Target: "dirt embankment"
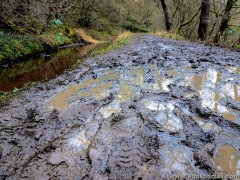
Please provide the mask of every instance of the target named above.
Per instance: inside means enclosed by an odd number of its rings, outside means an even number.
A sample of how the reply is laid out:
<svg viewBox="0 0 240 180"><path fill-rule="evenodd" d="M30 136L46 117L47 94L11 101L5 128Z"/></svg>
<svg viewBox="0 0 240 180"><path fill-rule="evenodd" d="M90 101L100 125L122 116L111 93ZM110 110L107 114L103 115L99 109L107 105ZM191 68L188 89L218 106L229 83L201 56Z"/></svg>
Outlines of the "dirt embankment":
<svg viewBox="0 0 240 180"><path fill-rule="evenodd" d="M235 67L240 64L240 54L236 52L189 42L167 39L146 35L136 36L130 45L102 56L87 59L73 71L67 72L55 79L32 88L23 92L13 100L9 106L2 107L0 111L0 179L168 179L174 175L199 175L238 174L240 169L237 165L239 161L240 138L240 83L240 69ZM222 164L231 162L232 167Z"/></svg>

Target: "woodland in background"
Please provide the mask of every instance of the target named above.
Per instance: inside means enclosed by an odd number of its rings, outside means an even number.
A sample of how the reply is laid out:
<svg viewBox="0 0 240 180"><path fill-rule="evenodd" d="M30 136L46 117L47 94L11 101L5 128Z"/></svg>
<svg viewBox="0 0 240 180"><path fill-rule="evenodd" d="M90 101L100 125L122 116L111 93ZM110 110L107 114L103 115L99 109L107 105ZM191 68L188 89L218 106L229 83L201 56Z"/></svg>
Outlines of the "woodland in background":
<svg viewBox="0 0 240 180"><path fill-rule="evenodd" d="M63 23L65 27L77 28L82 27L92 28L98 31L106 31L114 34L115 29L121 28L136 32L151 32L168 31L174 34L178 34L188 39L199 39L232 46L240 49L240 2L237 0L152 0L1 0L0 5L0 18L2 23L24 32L40 35L52 30L51 29L53 20L59 20Z"/></svg>

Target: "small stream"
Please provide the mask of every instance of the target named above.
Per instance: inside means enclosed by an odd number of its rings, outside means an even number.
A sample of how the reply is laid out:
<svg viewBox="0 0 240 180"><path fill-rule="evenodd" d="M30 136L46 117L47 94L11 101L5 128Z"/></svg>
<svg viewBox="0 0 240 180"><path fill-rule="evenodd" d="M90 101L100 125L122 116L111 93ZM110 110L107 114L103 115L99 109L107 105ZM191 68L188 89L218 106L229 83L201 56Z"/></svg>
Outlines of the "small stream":
<svg viewBox="0 0 240 180"><path fill-rule="evenodd" d="M26 83L52 79L59 75L78 61L87 56L91 52L103 48L110 46L113 42L105 42L107 43L92 44L81 46L70 47L62 49L55 53L50 56L43 56L32 58L27 61L22 62L14 64L8 67L0 69L0 91L11 91L15 88L23 88Z"/></svg>

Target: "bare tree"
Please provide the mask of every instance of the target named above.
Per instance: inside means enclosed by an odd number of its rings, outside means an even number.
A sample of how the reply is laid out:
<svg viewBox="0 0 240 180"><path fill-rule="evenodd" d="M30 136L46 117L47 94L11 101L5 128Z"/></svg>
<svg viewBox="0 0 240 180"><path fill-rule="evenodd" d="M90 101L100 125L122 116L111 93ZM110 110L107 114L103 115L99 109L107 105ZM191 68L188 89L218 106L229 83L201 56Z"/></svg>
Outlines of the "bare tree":
<svg viewBox="0 0 240 180"><path fill-rule="evenodd" d="M202 0L201 13L200 17L200 21L198 31L198 36L203 42L206 39L207 35L207 31L209 18L210 10L210 0Z"/></svg>
<svg viewBox="0 0 240 180"><path fill-rule="evenodd" d="M222 17L222 18L219 30L216 35L214 39L214 42L219 42L220 39L227 28L228 26L229 21L231 20L231 16L230 15L231 11L233 8L235 4L238 0L228 0L225 8L224 13Z"/></svg>
<svg viewBox="0 0 240 180"><path fill-rule="evenodd" d="M171 30L171 25L172 25L170 21L169 13L168 8L165 2L165 0L160 0L162 7L164 13L165 19L166 30L169 31Z"/></svg>

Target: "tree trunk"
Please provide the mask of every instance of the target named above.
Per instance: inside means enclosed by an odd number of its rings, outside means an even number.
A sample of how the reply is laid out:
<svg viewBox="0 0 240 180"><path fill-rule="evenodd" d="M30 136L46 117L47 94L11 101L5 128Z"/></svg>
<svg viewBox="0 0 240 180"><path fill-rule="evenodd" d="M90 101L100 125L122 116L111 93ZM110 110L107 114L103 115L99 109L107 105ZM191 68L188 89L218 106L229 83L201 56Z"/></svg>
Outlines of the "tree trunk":
<svg viewBox="0 0 240 180"><path fill-rule="evenodd" d="M166 30L169 31L171 30L171 25L173 24L171 24L169 15L168 8L164 0L160 0L161 2L162 8L164 13L165 19Z"/></svg>
<svg viewBox="0 0 240 180"><path fill-rule="evenodd" d="M210 0L202 0L202 4L201 11L200 20L198 32L198 36L201 40L202 41L206 40L207 34L208 23L210 11Z"/></svg>
<svg viewBox="0 0 240 180"><path fill-rule="evenodd" d="M223 15L219 30L219 33L218 31L215 37L214 42L219 42L220 38L223 34L225 30L226 30L228 26L228 22L230 21L231 17L230 18L230 13L234 5L234 3L238 0L228 0L227 3L226 7L224 11L224 15Z"/></svg>

